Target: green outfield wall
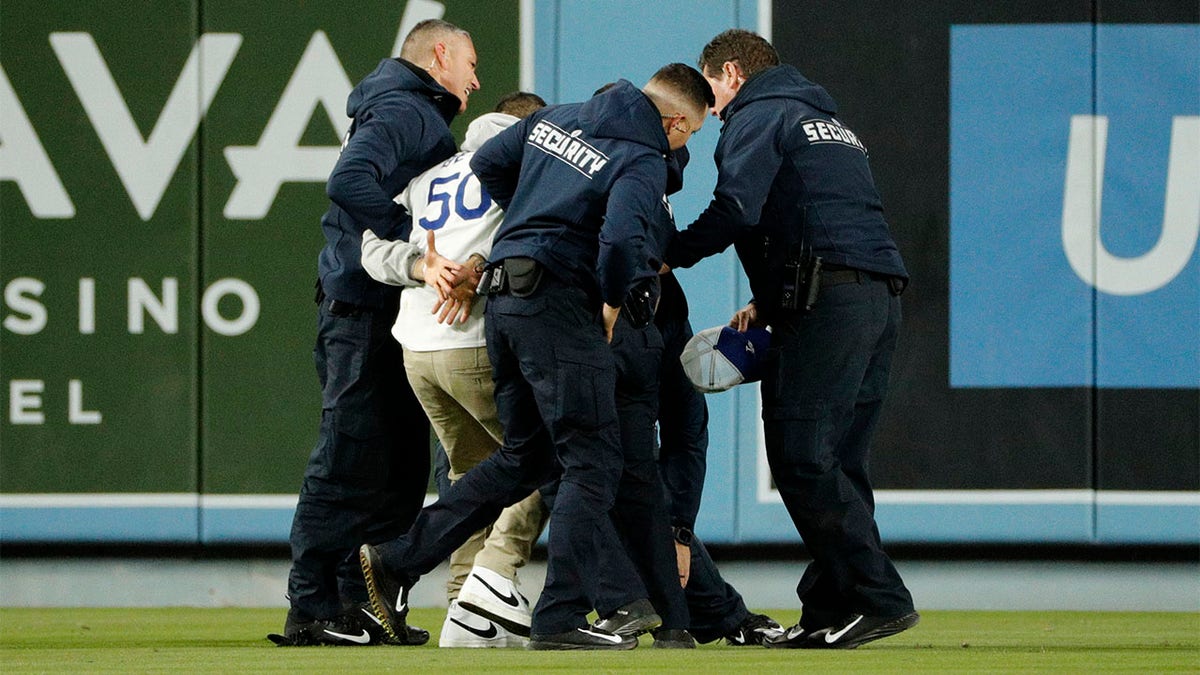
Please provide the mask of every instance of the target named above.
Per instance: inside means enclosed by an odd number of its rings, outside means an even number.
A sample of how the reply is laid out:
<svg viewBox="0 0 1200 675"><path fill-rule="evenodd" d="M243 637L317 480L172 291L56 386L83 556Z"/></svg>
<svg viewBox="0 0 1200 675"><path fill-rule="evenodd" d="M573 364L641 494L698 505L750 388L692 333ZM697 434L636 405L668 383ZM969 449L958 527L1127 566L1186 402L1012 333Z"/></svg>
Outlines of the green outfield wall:
<svg viewBox="0 0 1200 675"><path fill-rule="evenodd" d="M0 340L3 408L0 423L0 493L295 493L315 434L321 405L311 355L315 321L313 286L321 237L318 222L328 203L322 187L348 123L343 107L351 86L393 52L403 23L438 14L471 30L480 58L481 91L472 98L469 114L488 110L499 96L519 86L519 15L516 1L436 2L132 1L44 2L5 0L0 6L0 284L3 288ZM461 139L466 118L454 126Z"/></svg>

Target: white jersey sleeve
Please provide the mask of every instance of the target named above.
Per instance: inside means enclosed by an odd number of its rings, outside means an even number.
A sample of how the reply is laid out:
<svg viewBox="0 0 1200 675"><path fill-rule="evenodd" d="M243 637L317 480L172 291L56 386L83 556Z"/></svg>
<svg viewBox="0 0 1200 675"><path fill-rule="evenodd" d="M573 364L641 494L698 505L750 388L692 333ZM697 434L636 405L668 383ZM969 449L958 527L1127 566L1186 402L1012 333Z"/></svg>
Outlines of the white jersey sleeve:
<svg viewBox="0 0 1200 675"><path fill-rule="evenodd" d="M364 230L361 248L361 262L364 269L372 279L387 284L397 286L418 286L424 283L411 278L412 264L424 254L419 247L407 241L379 239L369 228Z"/></svg>

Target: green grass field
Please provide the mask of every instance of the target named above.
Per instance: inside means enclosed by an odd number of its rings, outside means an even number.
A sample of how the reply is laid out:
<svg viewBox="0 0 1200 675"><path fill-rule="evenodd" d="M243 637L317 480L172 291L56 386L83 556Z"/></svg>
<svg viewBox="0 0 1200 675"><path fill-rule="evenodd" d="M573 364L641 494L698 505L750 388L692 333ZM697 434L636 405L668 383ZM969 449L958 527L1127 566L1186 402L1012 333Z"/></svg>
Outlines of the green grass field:
<svg viewBox="0 0 1200 675"><path fill-rule="evenodd" d="M975 672L1050 671L1077 673L1101 671L1200 672L1200 613L1181 613L928 611L915 629L852 651L792 651L726 647L715 643L687 651L651 650L648 637L635 651L561 653L514 650L439 650L434 646L445 611L436 609L413 609L409 622L429 628L435 637L425 647L279 648L266 641L265 634L282 628L283 609L205 609L183 608L125 609L50 609L0 608L0 672L352 672L357 673L390 671L418 673L659 672L770 674L785 672ZM795 610L773 610L772 615L791 622Z"/></svg>

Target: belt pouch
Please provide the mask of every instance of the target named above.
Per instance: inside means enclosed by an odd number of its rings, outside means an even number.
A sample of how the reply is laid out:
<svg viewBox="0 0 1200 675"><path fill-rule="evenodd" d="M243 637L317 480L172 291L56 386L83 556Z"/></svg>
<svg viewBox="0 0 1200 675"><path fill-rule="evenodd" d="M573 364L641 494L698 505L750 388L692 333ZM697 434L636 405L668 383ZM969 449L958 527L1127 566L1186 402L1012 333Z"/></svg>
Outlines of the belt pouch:
<svg viewBox="0 0 1200 675"><path fill-rule="evenodd" d="M527 297L535 292L542 276L542 267L534 259L522 257L505 259L503 266L511 294L516 297Z"/></svg>

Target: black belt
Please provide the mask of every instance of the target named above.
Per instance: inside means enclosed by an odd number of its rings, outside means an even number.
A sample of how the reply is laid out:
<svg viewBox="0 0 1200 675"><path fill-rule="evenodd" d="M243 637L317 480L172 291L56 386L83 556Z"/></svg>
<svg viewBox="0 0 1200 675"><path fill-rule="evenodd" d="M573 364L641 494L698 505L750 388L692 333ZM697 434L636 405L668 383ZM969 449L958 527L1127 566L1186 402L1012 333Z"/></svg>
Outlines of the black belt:
<svg viewBox="0 0 1200 675"><path fill-rule="evenodd" d="M897 296L901 295L907 285L907 281L900 277L895 277L837 265L824 265L820 272L820 285L825 286L852 283L861 283L873 280L879 280L887 283L892 294Z"/></svg>
<svg viewBox="0 0 1200 675"><path fill-rule="evenodd" d="M339 301L334 299L329 299L325 309L332 315L342 317L356 317L371 313L373 308L353 304Z"/></svg>
<svg viewBox="0 0 1200 675"><path fill-rule="evenodd" d="M819 272L820 282L821 286L835 285L849 283L858 283L870 279L869 273L860 270L847 268L837 269L831 270L826 267Z"/></svg>
<svg viewBox="0 0 1200 675"><path fill-rule="evenodd" d="M315 302L322 308L332 315L342 317L357 317L371 312L373 308L345 302L330 298L328 298L324 292L319 280L317 281L316 288Z"/></svg>

